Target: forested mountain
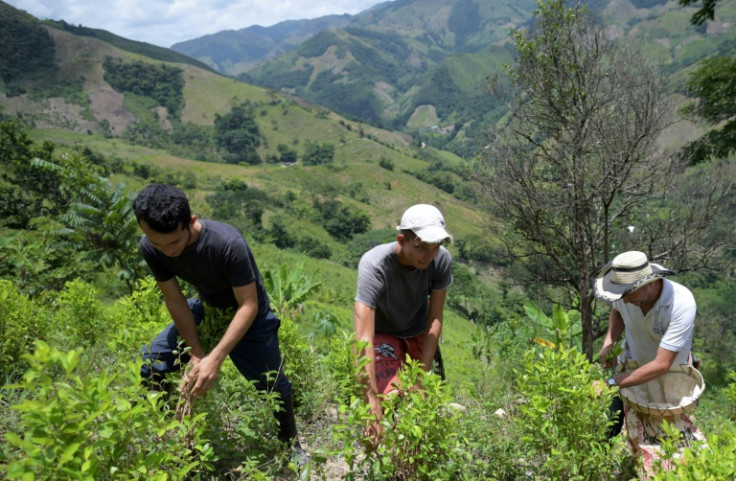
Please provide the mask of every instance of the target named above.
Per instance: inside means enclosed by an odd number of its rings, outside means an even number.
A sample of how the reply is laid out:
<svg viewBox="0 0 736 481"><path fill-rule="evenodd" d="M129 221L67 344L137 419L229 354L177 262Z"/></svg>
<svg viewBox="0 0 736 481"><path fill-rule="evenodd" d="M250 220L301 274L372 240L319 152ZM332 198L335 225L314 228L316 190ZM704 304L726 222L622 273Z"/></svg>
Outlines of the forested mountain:
<svg viewBox="0 0 736 481"><path fill-rule="evenodd" d="M292 50L314 35L325 30L345 27L353 21L353 16L345 14L326 16L311 20L295 20L285 21L271 27L251 26L238 30L229 30L174 44L171 49L202 61L221 72L233 76L243 73L255 65Z"/></svg>
<svg viewBox="0 0 736 481"><path fill-rule="evenodd" d="M54 138L62 149L84 146L90 155L115 158L116 166L132 173L136 183L156 179L197 186L208 193L226 179L248 177L249 197L266 190L271 193L251 202L247 222L266 228L262 233L281 246L300 250L322 258L345 258L349 240L374 228L382 229L386 218L391 218L420 191L455 212L457 233L469 232L480 219L476 209L466 202L472 194L462 185L463 161L453 154L421 146L408 135L350 121L322 107L284 93L253 86L215 72L197 61L172 51L116 37L99 30L69 26L63 22L42 22L3 3L4 14L0 20L0 32L7 40L1 47L9 53L0 57L0 72L4 74L0 97L1 116L31 129L38 138ZM5 206L16 227L27 228L30 214L19 201L24 189L17 185L6 189ZM5 175L11 185L26 174L22 172ZM162 62L164 53L173 55Z"/></svg>
<svg viewBox="0 0 736 481"><path fill-rule="evenodd" d="M296 94L356 119L424 136L425 140L467 156L480 146L473 140L504 112L487 93L487 78L501 73L504 64L513 62L512 53L508 43L510 30L527 26L538 3L532 0L516 1L496 0L480 2L473 0L398 0L384 3L350 18L350 23L342 28L326 28L284 54L271 59L272 49L259 63L236 53L247 50L251 37L226 32L187 42L187 52L204 61L217 56L221 72L238 75L246 81ZM721 9L719 19L707 26L695 27L686 22L694 10L680 8L676 2L664 0L597 0L588 3L588 8L611 24L611 35L624 36L644 44L649 52L666 64L670 74L686 69L711 52L728 50L736 37L728 8ZM251 64L243 74L230 68L245 62ZM277 30L283 27L276 26L262 31ZM223 50L222 43L231 45Z"/></svg>

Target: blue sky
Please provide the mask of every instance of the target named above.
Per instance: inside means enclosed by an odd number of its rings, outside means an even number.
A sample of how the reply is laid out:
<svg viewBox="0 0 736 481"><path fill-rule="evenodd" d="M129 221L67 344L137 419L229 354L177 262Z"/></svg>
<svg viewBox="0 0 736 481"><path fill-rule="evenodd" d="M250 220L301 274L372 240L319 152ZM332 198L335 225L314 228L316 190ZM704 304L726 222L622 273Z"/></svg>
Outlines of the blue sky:
<svg viewBox="0 0 736 481"><path fill-rule="evenodd" d="M165 47L169 47L175 43L226 30L236 30L255 25L270 26L285 20L310 19L332 14L356 14L384 1L380 0L81 0L3 0L9 4L41 19L64 20L70 24L103 29L124 37Z"/></svg>

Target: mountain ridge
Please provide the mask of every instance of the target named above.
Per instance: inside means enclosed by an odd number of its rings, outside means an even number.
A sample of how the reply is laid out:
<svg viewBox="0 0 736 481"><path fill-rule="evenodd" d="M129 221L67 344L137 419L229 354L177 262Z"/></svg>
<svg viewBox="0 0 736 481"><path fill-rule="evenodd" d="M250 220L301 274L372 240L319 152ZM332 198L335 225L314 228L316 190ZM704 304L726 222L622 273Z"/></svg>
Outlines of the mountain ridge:
<svg viewBox="0 0 736 481"><path fill-rule="evenodd" d="M323 30L289 51L261 62L256 62L238 77L248 82L291 93L321 104L343 115L393 129L424 135L428 139L437 139L435 126L451 135L438 143L459 153L469 151L456 136L461 131L474 130L473 136L492 124L503 113L486 97L485 79L498 73L502 64L513 62L512 52L504 48L510 40L511 29L528 28L537 1L521 2L458 0L399 0L380 4L367 11L354 15L349 25L337 30ZM688 68L707 54L706 49L720 50L736 36L733 26L736 15L729 5L718 11L721 18L702 27L691 26L689 19L694 9L680 7L673 0L591 0L587 6L609 24L616 35L641 43L673 73ZM437 115L426 117L421 114L432 110Z"/></svg>

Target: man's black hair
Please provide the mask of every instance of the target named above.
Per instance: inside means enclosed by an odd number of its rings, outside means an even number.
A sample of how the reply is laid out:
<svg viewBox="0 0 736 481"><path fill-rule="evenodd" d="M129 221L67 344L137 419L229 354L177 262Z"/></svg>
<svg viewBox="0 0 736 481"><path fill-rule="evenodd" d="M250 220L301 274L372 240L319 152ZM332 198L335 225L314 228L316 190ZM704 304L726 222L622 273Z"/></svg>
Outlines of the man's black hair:
<svg viewBox="0 0 736 481"><path fill-rule="evenodd" d="M191 210L186 195L178 188L164 184L150 184L140 191L135 198L133 205L134 212L138 222L145 221L148 226L156 232L169 233L181 228L186 228L191 220Z"/></svg>

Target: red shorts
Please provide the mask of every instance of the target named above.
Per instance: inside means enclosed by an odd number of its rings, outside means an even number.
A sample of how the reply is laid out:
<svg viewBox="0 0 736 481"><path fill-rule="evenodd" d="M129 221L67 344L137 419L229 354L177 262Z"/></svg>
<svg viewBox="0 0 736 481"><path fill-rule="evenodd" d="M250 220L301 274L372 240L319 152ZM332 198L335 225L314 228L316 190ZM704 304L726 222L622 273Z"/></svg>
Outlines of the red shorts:
<svg viewBox="0 0 736 481"><path fill-rule="evenodd" d="M397 380L397 373L401 367L405 362L407 353L412 360L420 360L423 346L424 334L410 338L400 338L386 334L376 333L374 336L375 366L376 370L377 388L379 393L385 394L395 389L394 384Z"/></svg>

